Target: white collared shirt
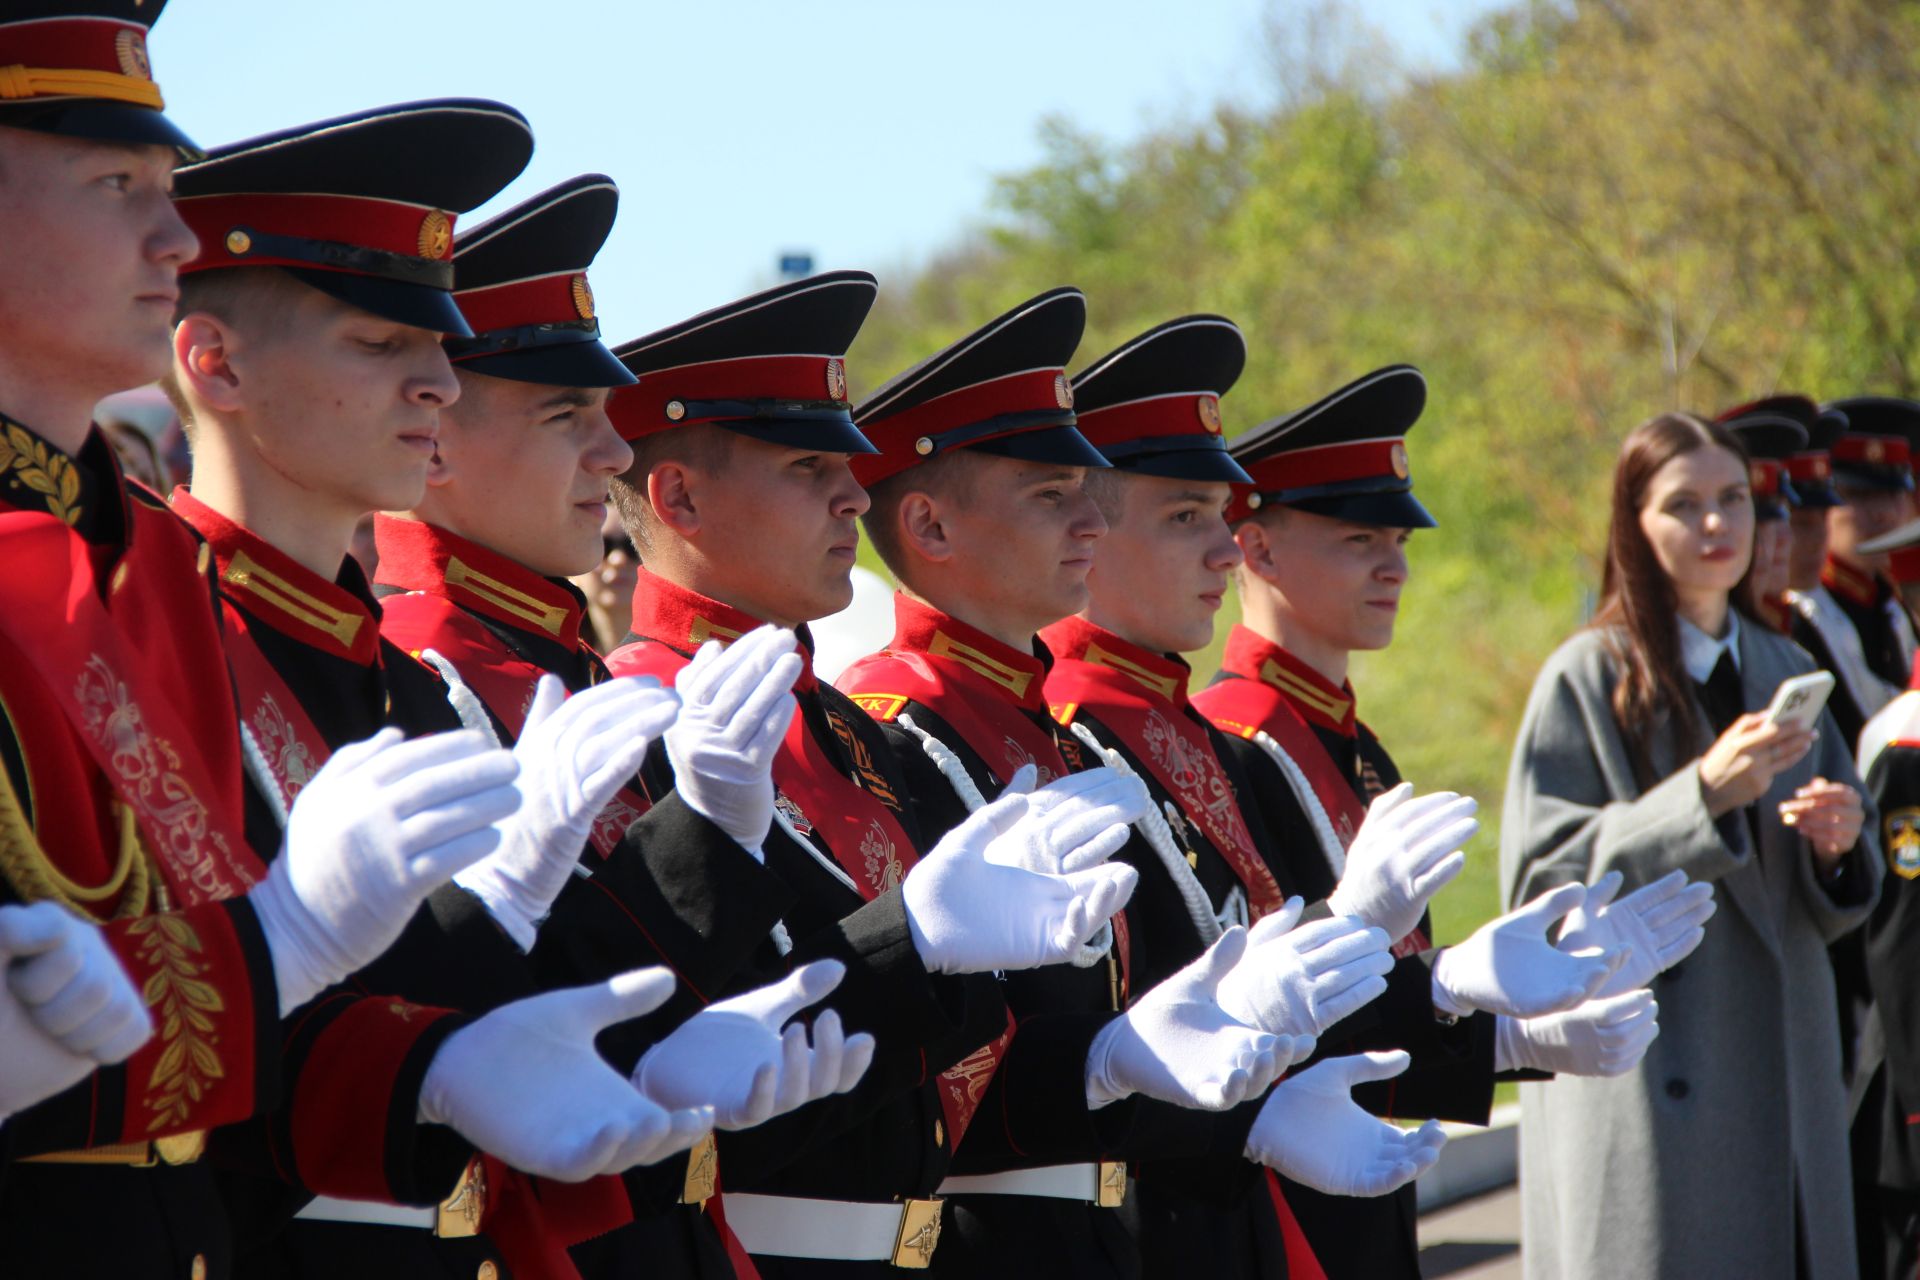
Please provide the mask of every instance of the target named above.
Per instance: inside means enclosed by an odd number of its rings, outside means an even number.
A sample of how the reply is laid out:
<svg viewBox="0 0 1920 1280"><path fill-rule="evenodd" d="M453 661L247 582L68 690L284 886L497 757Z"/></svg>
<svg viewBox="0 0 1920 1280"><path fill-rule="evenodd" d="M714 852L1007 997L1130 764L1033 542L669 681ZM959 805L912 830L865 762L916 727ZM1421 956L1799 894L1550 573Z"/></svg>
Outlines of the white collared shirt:
<svg viewBox="0 0 1920 1280"><path fill-rule="evenodd" d="M1739 647L1740 622L1738 612L1729 607L1727 629L1722 637L1714 638L1684 617L1679 620L1679 631L1683 664L1692 680L1703 685L1707 682L1723 653L1731 653L1735 670L1739 671Z"/></svg>

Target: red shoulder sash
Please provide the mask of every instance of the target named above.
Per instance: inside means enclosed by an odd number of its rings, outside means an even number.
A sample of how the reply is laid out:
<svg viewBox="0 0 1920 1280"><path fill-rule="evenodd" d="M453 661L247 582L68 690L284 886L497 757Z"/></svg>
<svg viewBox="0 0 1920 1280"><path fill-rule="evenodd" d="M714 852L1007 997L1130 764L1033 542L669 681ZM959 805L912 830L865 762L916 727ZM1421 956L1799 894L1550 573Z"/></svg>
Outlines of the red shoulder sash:
<svg viewBox="0 0 1920 1280"><path fill-rule="evenodd" d="M1076 710L1084 705L1125 742L1165 790L1175 797L1186 817L1222 854L1246 891L1250 918L1256 921L1283 905L1284 898L1270 868L1254 845L1236 797L1203 727L1179 708L1153 696L1127 673L1102 665L1071 659L1058 662L1049 676L1047 690L1057 720L1070 724Z"/></svg>
<svg viewBox="0 0 1920 1280"><path fill-rule="evenodd" d="M3 625L61 708L112 790L133 814L178 901L189 906L241 895L266 871L245 841L237 736L217 621L196 538L170 514L133 503L127 507L135 528L101 598L93 549L63 521L43 513L0 512L0 553L9 569Z"/></svg>
<svg viewBox="0 0 1920 1280"><path fill-rule="evenodd" d="M382 600L381 633L387 640L416 657L429 648L446 659L516 739L523 732L537 683L545 671L512 651L496 634L447 597L427 592L409 592ZM623 786L595 820L588 840L603 859L610 856L631 825L647 812L652 802L635 780L635 785Z"/></svg>

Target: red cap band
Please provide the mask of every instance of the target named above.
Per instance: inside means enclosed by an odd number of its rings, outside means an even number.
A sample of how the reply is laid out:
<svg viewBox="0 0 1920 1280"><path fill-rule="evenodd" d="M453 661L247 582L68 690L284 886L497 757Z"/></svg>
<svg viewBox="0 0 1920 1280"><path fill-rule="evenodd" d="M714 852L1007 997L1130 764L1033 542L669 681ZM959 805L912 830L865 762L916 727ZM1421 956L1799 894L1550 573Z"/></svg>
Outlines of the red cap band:
<svg viewBox="0 0 1920 1280"><path fill-rule="evenodd" d="M1219 436L1223 429L1217 396L1210 393L1183 393L1114 405L1077 414L1077 427L1083 436L1097 448L1122 444L1132 440L1188 434L1199 436Z"/></svg>
<svg viewBox="0 0 1920 1280"><path fill-rule="evenodd" d="M530 325L579 323L594 318L593 298L584 272L566 272L535 279L518 281L456 293L454 299L475 335Z"/></svg>
<svg viewBox="0 0 1920 1280"><path fill-rule="evenodd" d="M1755 459L1750 462L1750 488L1754 498L1771 498L1780 496L1782 479L1786 474L1786 468L1782 463L1769 459Z"/></svg>
<svg viewBox="0 0 1920 1280"><path fill-rule="evenodd" d="M630 441L662 430L714 420L691 413L686 406L689 401L725 400L845 401L847 388L843 360L818 354L750 357L694 364L644 374L639 384L619 390L609 401L609 416L623 438Z"/></svg>
<svg viewBox="0 0 1920 1280"><path fill-rule="evenodd" d="M1839 461L1861 462L1892 467L1910 466L1910 449L1907 441L1899 437L1864 435L1843 435L1835 442L1831 452L1832 459Z"/></svg>
<svg viewBox="0 0 1920 1280"><path fill-rule="evenodd" d="M200 255L181 272L240 266L318 266L311 261L273 257L254 250L249 231L347 245L429 260L447 260L451 255L454 214L404 202L341 195L257 193L191 197L178 200L175 207L200 239Z"/></svg>
<svg viewBox="0 0 1920 1280"><path fill-rule="evenodd" d="M1786 462L1789 476L1796 481L1824 482L1830 479L1832 470L1829 455L1825 452L1811 452L1792 455Z"/></svg>

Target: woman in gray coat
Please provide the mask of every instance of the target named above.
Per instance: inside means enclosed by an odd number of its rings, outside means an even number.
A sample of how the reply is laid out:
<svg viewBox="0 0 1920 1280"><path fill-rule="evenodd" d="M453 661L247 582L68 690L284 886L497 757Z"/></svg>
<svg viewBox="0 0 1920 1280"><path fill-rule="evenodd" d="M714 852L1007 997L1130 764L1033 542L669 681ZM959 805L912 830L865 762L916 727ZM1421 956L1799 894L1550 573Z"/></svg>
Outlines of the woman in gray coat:
<svg viewBox="0 0 1920 1280"><path fill-rule="evenodd" d="M1654 982L1663 1031L1637 1069L1616 1079L1564 1079L1522 1086L1521 1172L1524 1264L1528 1277L1721 1277L1839 1280L1855 1270L1845 1108L1827 944L1864 921L1878 892L1879 862L1847 745L1824 711L1816 733L1768 724L1763 711L1781 680L1813 670L1809 656L1740 607L1754 529L1745 454L1725 429L1679 413L1650 420L1627 437L1616 467L1602 605L1593 624L1560 647L1536 679L1513 759L1502 827L1502 877L1510 901L1524 901L1556 884L1621 871L1629 890L1676 869L1715 884L1720 909L1697 952Z"/></svg>

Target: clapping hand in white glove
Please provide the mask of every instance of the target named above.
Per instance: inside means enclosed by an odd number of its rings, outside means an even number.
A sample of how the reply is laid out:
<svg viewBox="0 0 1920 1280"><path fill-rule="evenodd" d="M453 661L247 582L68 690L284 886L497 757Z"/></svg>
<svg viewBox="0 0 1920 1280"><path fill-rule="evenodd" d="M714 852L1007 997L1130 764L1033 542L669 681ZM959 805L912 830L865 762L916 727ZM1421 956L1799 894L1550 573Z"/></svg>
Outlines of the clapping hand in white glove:
<svg viewBox="0 0 1920 1280"><path fill-rule="evenodd" d="M53 902L0 907L0 964L6 968L6 982L0 985L0 1119L61 1092L87 1078L100 1065L124 1061L151 1037L152 1023L139 994L98 931Z"/></svg>
<svg viewBox="0 0 1920 1280"><path fill-rule="evenodd" d="M675 776L675 789L685 803L758 859L773 820L774 792L770 769L798 706L790 692L803 667L794 632L770 625L758 628L725 647L717 640L703 645L675 682L682 701L679 717L664 737Z"/></svg>
<svg viewBox="0 0 1920 1280"><path fill-rule="evenodd" d="M1456 1017L1478 1010L1524 1018L1565 1010L1591 998L1626 960L1626 948L1590 949L1571 955L1555 948L1546 936L1554 923L1585 902L1586 887L1576 883L1563 885L1486 924L1460 944L1443 949L1433 965L1432 980L1435 1007Z"/></svg>
<svg viewBox="0 0 1920 1280"><path fill-rule="evenodd" d="M572 1183L658 1161L691 1147L714 1127L712 1108L667 1111L644 1096L602 1059L594 1045L599 1031L657 1009L673 991L674 979L665 969L653 968L628 972L598 984L549 992L500 1007L450 1035L431 1062L420 1093L418 1118L424 1123L448 1125L480 1149L525 1172Z"/></svg>
<svg viewBox="0 0 1920 1280"><path fill-rule="evenodd" d="M1367 1113L1350 1098L1353 1085L1393 1078L1407 1069L1412 1059L1404 1050L1327 1059L1275 1086L1249 1132L1246 1158L1274 1169L1294 1181L1327 1194L1370 1197L1388 1194L1411 1181L1435 1162L1446 1139L1437 1120L1409 1132Z"/></svg>
<svg viewBox="0 0 1920 1280"><path fill-rule="evenodd" d="M264 879L247 892L269 946L283 1015L378 958L399 936L421 903L460 869L489 854L500 842L499 824L518 809L521 797L513 785L520 767L508 751L492 746L480 732L463 730L403 741L399 730L390 728L336 751L295 800L281 851Z"/></svg>
<svg viewBox="0 0 1920 1280"><path fill-rule="evenodd" d="M1463 870L1467 858L1460 848L1478 832L1477 801L1449 792L1434 792L1414 799L1412 786L1403 782L1375 799L1347 854L1344 873L1327 903L1333 912L1386 930L1391 943L1397 943L1416 928L1432 897Z"/></svg>
<svg viewBox="0 0 1920 1280"><path fill-rule="evenodd" d="M1386 974L1394 967L1386 932L1353 918L1338 915L1298 926L1303 901L1296 897L1253 926L1244 958L1221 980L1219 991L1221 1007L1236 1020L1278 1035L1319 1037L1335 1024L1386 992Z"/></svg>
<svg viewBox="0 0 1920 1280"><path fill-rule="evenodd" d="M1611 871L1589 886L1584 904L1569 914L1559 936L1558 949L1569 954L1624 945L1630 956L1596 993L1596 997L1616 995L1646 986L1652 979L1692 953L1704 938L1704 924L1716 910L1710 882L1689 882L1685 872L1676 870L1615 902L1623 877L1619 871Z"/></svg>
<svg viewBox="0 0 1920 1280"><path fill-rule="evenodd" d="M744 1130L829 1095L849 1091L858 1081L872 1060L876 1042L870 1034L843 1035L839 1016L829 1008L813 1020L811 1048L806 1025L788 1019L831 993L845 975L844 964L824 959L804 966L779 982L710 1005L696 1013L646 1053L634 1071L633 1084L651 1100L670 1110L712 1106L719 1129Z"/></svg>
<svg viewBox="0 0 1920 1280"><path fill-rule="evenodd" d="M1495 1069L1501 1072L1524 1069L1588 1077L1616 1077L1637 1066L1658 1034L1657 1007L1651 992L1642 988L1607 997L1597 997L1560 1013L1525 1019L1501 1017L1496 1022Z"/></svg>
<svg viewBox="0 0 1920 1280"><path fill-rule="evenodd" d="M500 848L453 876L456 883L482 900L492 917L524 951L531 951L539 926L577 864L599 814L640 766L653 741L675 720L679 697L650 676L610 680L569 697L558 676L541 676L522 731L512 751L520 766L518 787L524 800L519 810L503 824Z"/></svg>
<svg viewBox="0 0 1920 1280"><path fill-rule="evenodd" d="M1123 846L1129 835L1128 826L1150 810L1152 801L1142 781L1102 767L1071 774L1037 790L1032 789L1038 772L1027 764L1018 770L1001 795L1026 794L1028 817L991 844L986 855L996 863L1048 875L1066 874L1097 866Z"/></svg>
<svg viewBox="0 0 1920 1280"><path fill-rule="evenodd" d="M1234 1020L1217 1000L1220 983L1247 952L1247 932L1238 927L1229 930L1202 956L1148 992L1128 1012L1100 1029L1089 1051L1087 1069L1087 1097L1096 1108L1136 1093L1182 1107L1224 1111L1262 1092L1294 1062L1311 1054L1315 1043L1311 1037L1277 1036Z"/></svg>
<svg viewBox="0 0 1920 1280"><path fill-rule="evenodd" d="M1099 864L1055 876L1000 863L990 851L995 842L1010 838L1017 849L1050 839L1048 828L1075 822L1079 811L1066 806L1038 815L1031 813L1027 794L1006 794L968 816L907 872L901 892L915 949L931 972L958 973L1029 969L1073 959L1082 944L1126 902L1138 881L1138 872L1126 865ZM1124 843L1125 827L1094 838L1095 845Z"/></svg>

